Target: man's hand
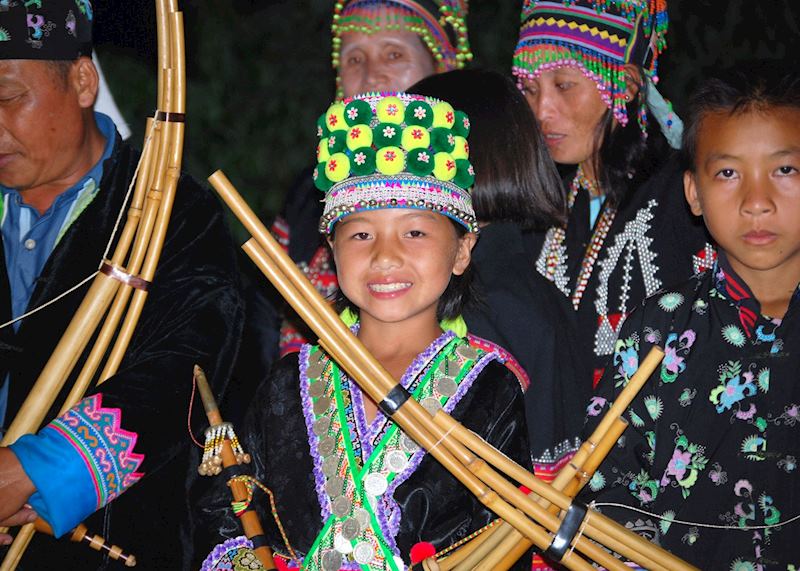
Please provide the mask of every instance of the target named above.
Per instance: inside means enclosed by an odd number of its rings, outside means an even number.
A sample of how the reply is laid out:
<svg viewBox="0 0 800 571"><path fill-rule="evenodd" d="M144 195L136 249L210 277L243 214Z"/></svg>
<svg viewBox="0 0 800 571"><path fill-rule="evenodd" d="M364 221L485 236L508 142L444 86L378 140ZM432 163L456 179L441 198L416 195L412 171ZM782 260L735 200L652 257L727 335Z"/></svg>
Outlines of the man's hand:
<svg viewBox="0 0 800 571"><path fill-rule="evenodd" d="M23 508L11 516L0 522L0 528L5 527L13 527L25 525L25 524L34 522L37 518L37 514L33 509L26 505ZM12 544L13 536L6 533L0 533L0 546Z"/></svg>
<svg viewBox="0 0 800 571"><path fill-rule="evenodd" d="M34 485L25 473L18 459L10 449L0 446L0 527L16 526L32 522L36 517L36 513L27 506L27 501L36 490ZM0 545L9 544L12 536L5 534L0 534Z"/></svg>

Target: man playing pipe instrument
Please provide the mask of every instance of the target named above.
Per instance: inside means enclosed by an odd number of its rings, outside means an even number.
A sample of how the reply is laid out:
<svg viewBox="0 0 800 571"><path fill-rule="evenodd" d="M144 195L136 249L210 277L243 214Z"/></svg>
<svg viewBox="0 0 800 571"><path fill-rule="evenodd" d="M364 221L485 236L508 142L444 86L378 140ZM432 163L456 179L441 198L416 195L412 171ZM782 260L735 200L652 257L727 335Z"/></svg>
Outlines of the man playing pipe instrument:
<svg viewBox="0 0 800 571"><path fill-rule="evenodd" d="M184 476L186 415L193 364L199 361L219 383L227 379L238 342L241 307L234 253L217 201L191 179L181 178L160 263L151 284L104 264L103 269L136 288L147 288L150 296L119 372L100 387L94 386L76 406L57 416L71 383L67 383L46 419L52 421L37 434L24 436L7 448L0 448L0 526L28 522L35 513L46 519L60 536L147 475L169 464L159 479L148 479L113 505L94 516L106 534L143 555L142 562L150 567L174 568L178 526L173 515L187 512L181 494L163 494L161 486L180 490ZM92 7L88 1L47 0L0 6L0 238L2 242L0 272L0 426L9 426L89 287L85 284L38 312L25 314L53 299L94 273L119 236L114 229L137 165L138 153L122 142L109 118L92 110L99 80L91 58ZM46 549L30 549L23 560L33 567L85 568L93 564L79 552L50 543ZM160 528L157 534L135 533L131 521L158 500L157 510L147 516ZM76 355L79 365L87 357ZM0 534L3 544L11 538Z"/></svg>

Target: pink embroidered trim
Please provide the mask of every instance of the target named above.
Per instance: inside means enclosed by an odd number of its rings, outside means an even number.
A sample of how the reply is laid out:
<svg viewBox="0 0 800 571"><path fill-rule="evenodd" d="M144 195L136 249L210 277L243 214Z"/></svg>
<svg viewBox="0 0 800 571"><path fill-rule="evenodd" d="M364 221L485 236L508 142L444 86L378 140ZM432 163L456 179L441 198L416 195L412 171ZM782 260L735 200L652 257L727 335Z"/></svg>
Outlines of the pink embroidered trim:
<svg viewBox="0 0 800 571"><path fill-rule="evenodd" d="M520 385L523 392L526 392L530 384L530 378L524 369L512 354L500 346L490 341L472 334L469 332L467 336L469 343L472 347L481 349L487 352L494 352L499 356L499 360L515 375Z"/></svg>
<svg viewBox="0 0 800 571"><path fill-rule="evenodd" d="M118 408L102 408L102 394L97 394L86 398L49 424L70 443L82 458L92 478L97 496L97 508L101 508L143 477L144 473L136 471L144 460L145 455L132 453L139 435L121 428L121 412Z"/></svg>

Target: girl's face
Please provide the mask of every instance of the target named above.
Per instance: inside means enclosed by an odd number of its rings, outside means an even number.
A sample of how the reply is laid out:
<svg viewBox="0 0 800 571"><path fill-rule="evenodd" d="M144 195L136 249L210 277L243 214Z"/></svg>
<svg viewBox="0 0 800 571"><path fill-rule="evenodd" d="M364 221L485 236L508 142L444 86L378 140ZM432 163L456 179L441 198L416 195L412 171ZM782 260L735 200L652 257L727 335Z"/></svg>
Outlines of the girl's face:
<svg viewBox="0 0 800 571"><path fill-rule="evenodd" d="M537 79L527 79L522 82L522 91L536 117L551 156L555 162L563 164L582 164L593 157L600 143L596 140L599 124L608 110L593 80L586 77L579 69L572 67L563 67L543 72Z"/></svg>
<svg viewBox="0 0 800 571"><path fill-rule="evenodd" d="M347 216L336 225L334 238L330 240L335 260L340 288L346 297L360 309L360 316L363 326L372 321L397 324L408 322L423 324L428 320L435 325L438 302L453 275L461 275L468 267L476 237L472 232L460 237L450 220L444 216L427 210L397 208L360 212Z"/></svg>

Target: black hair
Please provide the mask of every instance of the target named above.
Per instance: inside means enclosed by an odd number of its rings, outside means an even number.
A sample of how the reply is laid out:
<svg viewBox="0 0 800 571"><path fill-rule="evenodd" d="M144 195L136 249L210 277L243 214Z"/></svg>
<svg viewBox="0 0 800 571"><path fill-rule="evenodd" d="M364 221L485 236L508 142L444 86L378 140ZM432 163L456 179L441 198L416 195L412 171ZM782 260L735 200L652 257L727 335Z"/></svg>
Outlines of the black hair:
<svg viewBox="0 0 800 571"><path fill-rule="evenodd" d="M68 86L70 73L75 60L46 60L47 66L54 80L61 86L65 88Z"/></svg>
<svg viewBox="0 0 800 571"><path fill-rule="evenodd" d="M470 120L469 144L471 161L475 168L476 178L472 193L472 198L477 218L480 222L516 222L526 229L543 229L562 224L566 218L566 205L560 177L543 141L533 113L512 79L495 72L483 70L458 70L427 77L409 88L409 92L438 98L448 102L455 108L466 113Z"/></svg>
<svg viewBox="0 0 800 571"><path fill-rule="evenodd" d="M437 308L437 321L452 319L461 315L464 309L475 297L471 265L460 275L451 275L448 285L439 300ZM338 312L349 309L358 315L359 308L345 296L342 290L338 287L334 300L335 307ZM448 218L455 230L457 239L461 239L467 233L467 229L461 224L452 219ZM336 224L330 235L331 240L335 239Z"/></svg>
<svg viewBox="0 0 800 571"><path fill-rule="evenodd" d="M787 66L785 62L752 62L722 71L717 76L705 79L691 97L685 123L681 156L683 165L686 170L694 171L698 137L703 120L708 114L719 113L727 113L731 116L756 111L764 111L780 107L800 109L800 76L797 66Z"/></svg>
<svg viewBox="0 0 800 571"><path fill-rule="evenodd" d="M594 171L598 183L604 191L609 203L619 207L627 202L636 188L650 177L670 153L668 144L656 120L646 108L647 92L650 85L646 82L638 84L639 92L626 106L628 119L625 127L615 121L611 109L607 110L597 127L595 138L597 151L595 155ZM638 118L644 104L647 117L646 138L642 133ZM645 77L643 69L638 67L639 77Z"/></svg>

